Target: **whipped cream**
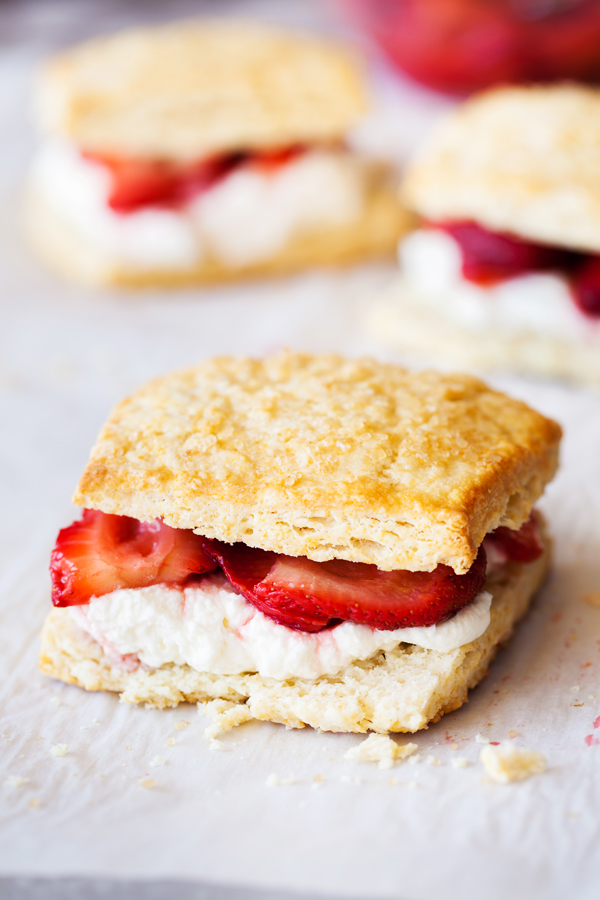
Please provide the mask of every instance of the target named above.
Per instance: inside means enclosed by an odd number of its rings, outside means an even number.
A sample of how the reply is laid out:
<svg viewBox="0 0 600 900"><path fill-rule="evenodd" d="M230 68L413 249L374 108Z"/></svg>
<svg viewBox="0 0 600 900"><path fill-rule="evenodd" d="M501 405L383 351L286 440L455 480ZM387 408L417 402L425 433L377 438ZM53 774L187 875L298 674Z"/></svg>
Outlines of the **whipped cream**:
<svg viewBox="0 0 600 900"><path fill-rule="evenodd" d="M182 268L199 264L208 253L234 267L266 259L277 253L294 236L322 226L343 224L355 220L364 207L364 180L360 161L345 151L315 149L299 156L269 173L251 162L236 169L212 187L178 209L146 208L126 214L117 213L107 206L111 174L102 164L83 158L76 146L56 141L43 144L33 165L32 177L35 188L52 208L89 242L111 260L140 268Z"/></svg>
<svg viewBox="0 0 600 900"><path fill-rule="evenodd" d="M404 642L443 652L453 650L476 639L488 628L492 595L484 591L452 618L437 625L383 631L348 622L318 633L297 632L277 623L263 614L238 593L220 572L204 577L201 583L183 589L159 584L146 588L118 590L90 601L89 605L69 607L74 620L99 643L110 658L125 658L129 666L132 654L152 669L168 663L186 664L198 671L219 674L257 673L280 680L297 677L311 679L335 674L354 661L367 659L381 650L391 650Z"/></svg>
<svg viewBox="0 0 600 900"><path fill-rule="evenodd" d="M558 273L532 273L509 279L486 287L468 281L462 277L462 258L459 244L449 234L433 229L419 229L400 242L398 253L405 286L417 296L420 303L425 303L438 315L445 316L457 324L474 331L488 331L493 329L506 332L529 331L559 337L571 336L579 338L599 329L598 323L583 315L575 305L570 292L568 280Z"/></svg>

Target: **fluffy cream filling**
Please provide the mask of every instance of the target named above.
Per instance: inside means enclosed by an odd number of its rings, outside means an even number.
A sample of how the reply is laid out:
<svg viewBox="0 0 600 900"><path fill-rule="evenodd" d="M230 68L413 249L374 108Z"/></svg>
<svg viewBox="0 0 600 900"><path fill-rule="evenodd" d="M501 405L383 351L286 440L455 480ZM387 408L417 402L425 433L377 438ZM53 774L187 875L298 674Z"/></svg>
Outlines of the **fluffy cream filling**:
<svg viewBox="0 0 600 900"><path fill-rule="evenodd" d="M173 210L150 207L126 214L116 213L107 206L111 174L103 165L84 159L76 147L66 143L48 142L40 150L31 171L34 187L52 208L101 253L112 261L140 268L185 268L199 264L208 253L234 267L267 259L281 250L293 236L329 225L341 225L359 218L364 207L364 173L359 159L344 151L318 149L302 154L270 173L250 164L240 167L183 207Z"/></svg>
<svg viewBox="0 0 600 900"><path fill-rule="evenodd" d="M186 664L198 671L219 674L255 673L280 680L299 677L311 679L335 674L354 661L368 659L379 651L395 649L401 641L443 652L453 650L479 637L489 626L492 595L485 591L450 619L438 625L383 631L348 622L319 633L296 632L265 616L235 591L222 574L206 576L201 583L184 589L160 585L145 588L117 590L107 595L92 599L88 605L69 608L74 620L99 643L112 658L136 656L149 667L156 668L169 663Z"/></svg>
<svg viewBox="0 0 600 900"><path fill-rule="evenodd" d="M486 287L480 286L464 279L461 272L462 259L459 245L449 234L433 229L419 229L401 241L398 252L402 275L403 288L416 302L429 308L437 316L445 317L453 323L475 332L488 332L492 330L512 335L519 332L530 331L555 337L580 337L598 333L599 324L585 316L577 309L571 295L567 279L556 273L533 273L514 278Z"/></svg>

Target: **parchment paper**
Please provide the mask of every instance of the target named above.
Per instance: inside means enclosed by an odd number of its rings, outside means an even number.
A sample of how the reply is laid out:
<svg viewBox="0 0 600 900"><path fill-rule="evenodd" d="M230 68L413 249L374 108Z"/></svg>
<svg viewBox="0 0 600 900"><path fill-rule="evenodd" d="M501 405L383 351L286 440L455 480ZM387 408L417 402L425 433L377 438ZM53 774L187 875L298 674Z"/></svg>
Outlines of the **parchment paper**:
<svg viewBox="0 0 600 900"><path fill-rule="evenodd" d="M311 273L288 280L206 291L102 295L66 286L41 269L24 248L16 228L19 184L34 140L26 113L30 72L45 43L36 31L36 40L7 46L0 57L0 170L1 434L0 649L2 730L0 790L0 875L62 875L203 880L356 896L443 900L476 897L519 900L598 897L600 873L600 684L600 610L582 602L584 592L600 591L600 398L559 385L504 378L495 383L557 418L566 428L562 469L543 502L557 544L553 574L532 611L466 706L415 737L423 761L386 771L342 758L362 738L249 723L223 737L223 750L211 750L202 737L206 723L192 706L161 712L128 707L109 695L94 695L47 680L36 669L38 631L50 604L47 559L57 531L75 516L68 500L99 428L114 402L150 377L218 353L264 353L280 347L387 355L362 332L361 313L393 275L393 266L370 266L343 273ZM446 104L408 85L396 86L381 68L377 74L381 104L362 138L402 156ZM519 784L500 786L485 779L475 734L500 741L517 731L517 742L546 754L549 771ZM269 775L294 776L294 784L268 788ZM285 11L309 10L318 22L319 5L289 3ZM69 745L64 758L51 755L54 744ZM470 760L467 769L451 766L457 755ZM144 777L156 780L154 788L142 787Z"/></svg>

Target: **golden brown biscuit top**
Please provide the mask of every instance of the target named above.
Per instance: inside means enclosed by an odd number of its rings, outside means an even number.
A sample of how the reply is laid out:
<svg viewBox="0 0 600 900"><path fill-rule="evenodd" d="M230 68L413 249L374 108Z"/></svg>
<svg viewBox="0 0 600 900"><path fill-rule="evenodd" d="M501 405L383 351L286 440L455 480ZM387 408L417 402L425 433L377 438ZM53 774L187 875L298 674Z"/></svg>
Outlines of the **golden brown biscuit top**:
<svg viewBox="0 0 600 900"><path fill-rule="evenodd" d="M338 139L364 113L366 105L365 89L359 60L345 47L324 39L288 32L251 22L196 20L125 31L88 41L51 59L42 70L36 102L43 130L68 138L89 151L146 157L195 158L222 152Z"/></svg>
<svg viewBox="0 0 600 900"><path fill-rule="evenodd" d="M472 376L413 372L371 360L285 353L264 360L219 358L151 382L117 406L101 433L74 497L76 504L148 520L159 516L175 527L193 528L207 536L319 560L338 558L374 563L385 569L428 570L445 561L461 573L468 570L486 533L502 523L518 528L556 469L560 426L524 405L491 389Z"/></svg>
<svg viewBox="0 0 600 900"><path fill-rule="evenodd" d="M408 205L431 220L472 219L492 229L508 231L537 241L596 252L600 251L600 90L574 85L541 87L514 87L492 90L469 100L445 118L407 172L403 193Z"/></svg>

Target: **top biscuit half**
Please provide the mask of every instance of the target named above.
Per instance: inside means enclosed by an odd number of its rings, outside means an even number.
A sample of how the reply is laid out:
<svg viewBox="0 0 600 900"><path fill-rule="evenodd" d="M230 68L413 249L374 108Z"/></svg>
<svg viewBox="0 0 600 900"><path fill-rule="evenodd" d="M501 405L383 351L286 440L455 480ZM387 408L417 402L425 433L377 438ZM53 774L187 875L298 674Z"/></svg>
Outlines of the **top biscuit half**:
<svg viewBox="0 0 600 900"><path fill-rule="evenodd" d="M473 376L413 372L367 359L349 361L333 356L318 357L286 353L264 360L220 358L152 382L118 405L100 435L73 499L79 505L149 521L160 516L173 527L190 528L209 537L321 561L336 558L375 564L382 569L432 570L442 562L461 574L468 570L486 533L502 524L519 528L556 469L560 426L519 402L494 391Z"/></svg>
<svg viewBox="0 0 600 900"><path fill-rule="evenodd" d="M582 86L564 85L543 87L517 87L497 89L478 96L461 106L445 118L407 173L403 195L409 206L430 220L471 219L493 230L507 231L534 241L594 252L600 251L600 91Z"/></svg>
<svg viewBox="0 0 600 900"><path fill-rule="evenodd" d="M287 32L245 21L190 21L126 31L88 41L49 60L40 74L36 103L43 130L67 138L85 150L141 157L185 159L243 149L285 146L296 143L332 141L340 137L365 113L366 99L362 70L358 59L347 48L323 39Z"/></svg>

